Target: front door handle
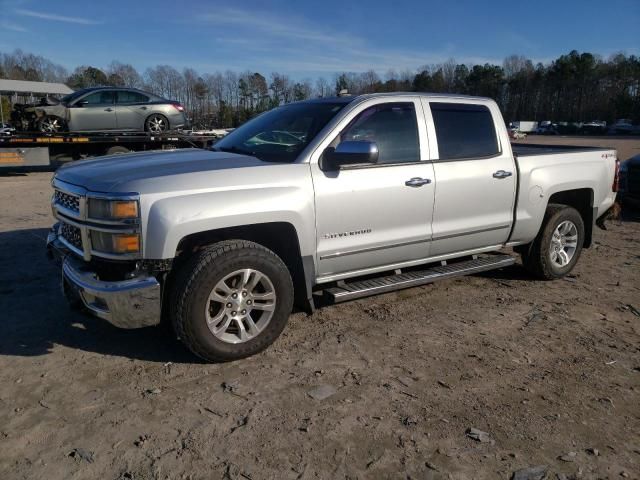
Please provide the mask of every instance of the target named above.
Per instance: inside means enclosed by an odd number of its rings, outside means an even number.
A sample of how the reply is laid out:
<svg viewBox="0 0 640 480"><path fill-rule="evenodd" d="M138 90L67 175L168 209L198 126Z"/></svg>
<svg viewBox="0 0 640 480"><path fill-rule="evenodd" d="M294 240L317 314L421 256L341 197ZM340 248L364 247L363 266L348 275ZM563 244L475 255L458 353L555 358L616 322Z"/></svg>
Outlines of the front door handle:
<svg viewBox="0 0 640 480"><path fill-rule="evenodd" d="M512 172L501 170L499 170L493 173L493 177L499 179L506 178L510 176L512 176Z"/></svg>
<svg viewBox="0 0 640 480"><path fill-rule="evenodd" d="M140 107L141 110L147 110L147 107L145 106Z"/></svg>
<svg viewBox="0 0 640 480"><path fill-rule="evenodd" d="M432 180L419 177L414 177L404 183L406 186L415 187L419 187L431 183L431 181Z"/></svg>
<svg viewBox="0 0 640 480"><path fill-rule="evenodd" d="M111 108L107 108L103 110L109 112L113 111L113 109Z"/></svg>

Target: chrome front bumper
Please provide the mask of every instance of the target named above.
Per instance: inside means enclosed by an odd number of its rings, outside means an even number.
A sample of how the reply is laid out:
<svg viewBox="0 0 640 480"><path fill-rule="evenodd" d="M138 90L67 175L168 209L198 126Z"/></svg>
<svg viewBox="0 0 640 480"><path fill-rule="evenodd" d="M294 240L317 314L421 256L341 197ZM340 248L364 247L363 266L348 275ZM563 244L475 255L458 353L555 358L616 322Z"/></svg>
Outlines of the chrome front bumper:
<svg viewBox="0 0 640 480"><path fill-rule="evenodd" d="M87 264L70 253L58 238L55 225L47 237L47 251L52 259L59 259L62 264L62 281L63 291L70 301L79 299L86 309L94 315L107 321L117 327L129 329L145 327L159 324L161 316L161 298L160 285L154 276L140 275L129 279L118 281L104 281L99 279L96 273L87 268Z"/></svg>

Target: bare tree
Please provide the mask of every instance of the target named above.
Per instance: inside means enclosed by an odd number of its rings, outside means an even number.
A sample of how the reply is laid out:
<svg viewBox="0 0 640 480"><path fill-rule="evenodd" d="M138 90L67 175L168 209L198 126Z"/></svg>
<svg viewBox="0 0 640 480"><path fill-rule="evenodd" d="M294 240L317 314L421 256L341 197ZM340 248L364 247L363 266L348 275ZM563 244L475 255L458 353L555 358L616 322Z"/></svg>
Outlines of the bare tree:
<svg viewBox="0 0 640 480"><path fill-rule="evenodd" d="M112 61L106 70L107 75L116 77L120 79L123 86L140 88L143 87L143 82L142 77L132 65L128 64L124 64L117 61Z"/></svg>
<svg viewBox="0 0 640 480"><path fill-rule="evenodd" d="M319 97L326 97L331 96L333 92L330 84L325 77L319 77L316 81L315 94Z"/></svg>
<svg viewBox="0 0 640 480"><path fill-rule="evenodd" d="M104 70L97 66L77 66L70 75L65 68L41 56L16 50L11 53L0 52L0 77L21 80L64 82L73 88L103 85L118 85L144 88L161 96L183 102L194 121L224 127L236 125L265 109L293 101L318 96L327 97L347 88L353 94L381 91L426 91L462 93L492 97L499 103L507 121L516 119L580 121L598 119L611 121L621 117L640 121L640 57L618 53L605 60L592 53L572 51L547 64L536 64L521 55L510 55L499 65L473 65L457 64L454 59L421 67L416 71L387 71L382 80L374 69L361 72L342 72L335 75L332 83L322 76L314 82L308 79L300 80L278 72L271 73L268 81L261 73L250 70L240 74L229 70L204 74L187 67L181 72L169 65L158 65L147 69L142 76L132 65L113 60Z"/></svg>

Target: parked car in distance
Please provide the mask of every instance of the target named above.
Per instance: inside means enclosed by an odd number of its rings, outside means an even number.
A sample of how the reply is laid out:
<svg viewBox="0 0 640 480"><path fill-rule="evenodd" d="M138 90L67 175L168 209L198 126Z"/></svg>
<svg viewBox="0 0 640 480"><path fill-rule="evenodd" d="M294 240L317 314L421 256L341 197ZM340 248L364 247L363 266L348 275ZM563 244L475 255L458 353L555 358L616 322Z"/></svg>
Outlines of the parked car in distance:
<svg viewBox="0 0 640 480"><path fill-rule="evenodd" d="M536 130L535 131L536 134L543 135L555 135L557 134L557 130L556 127L558 126L550 121L543 121L541 122L540 122Z"/></svg>
<svg viewBox="0 0 640 480"><path fill-rule="evenodd" d="M592 245L594 223L614 204L617 188L617 152L605 148L512 144L497 104L491 99L453 95L388 93L312 100L285 105L254 118L217 142L211 150L186 149L121 155L65 165L54 174L52 208L58 221L48 236L48 249L62 260L62 287L73 303L122 328L158 325L162 319L172 322L176 335L197 355L211 361L239 359L258 352L272 343L284 329L294 304L311 312L319 295L335 303L514 264L515 256L496 251L512 246L532 274L547 280L562 278L575 267L582 249Z"/></svg>
<svg viewBox="0 0 640 480"><path fill-rule="evenodd" d="M583 123L581 129L582 133L587 134L595 135L600 134L605 134L607 130L607 121L594 120L589 122Z"/></svg>
<svg viewBox="0 0 640 480"><path fill-rule="evenodd" d="M523 132L516 128L510 128L508 132L510 138L515 140L519 139L523 139L526 138L527 134Z"/></svg>
<svg viewBox="0 0 640 480"><path fill-rule="evenodd" d="M57 101L50 99L46 102L26 108L26 112L34 113L31 128L44 133L56 133L64 131L77 132L118 131L144 131L156 134L187 127L188 125L183 106L177 101L169 100L147 92L131 88L107 87L96 87L79 90L70 94Z"/></svg>
<svg viewBox="0 0 640 480"><path fill-rule="evenodd" d="M610 127L610 133L619 134L631 134L634 128L633 127L632 120L628 119L619 119Z"/></svg>

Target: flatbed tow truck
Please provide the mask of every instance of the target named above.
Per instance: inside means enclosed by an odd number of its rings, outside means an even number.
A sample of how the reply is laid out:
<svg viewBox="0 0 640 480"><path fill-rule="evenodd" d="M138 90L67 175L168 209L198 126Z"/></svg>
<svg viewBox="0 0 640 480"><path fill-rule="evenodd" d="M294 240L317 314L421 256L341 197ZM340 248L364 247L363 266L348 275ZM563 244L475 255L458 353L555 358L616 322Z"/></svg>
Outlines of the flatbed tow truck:
<svg viewBox="0 0 640 480"><path fill-rule="evenodd" d="M25 167L55 167L70 161L93 157L138 151L157 150L168 150L193 147L204 148L210 146L221 137L217 135L207 135L195 134L188 132L177 131L160 134L152 134L145 132L108 132L43 134L38 132L19 132L0 135L0 170L14 169Z"/></svg>

